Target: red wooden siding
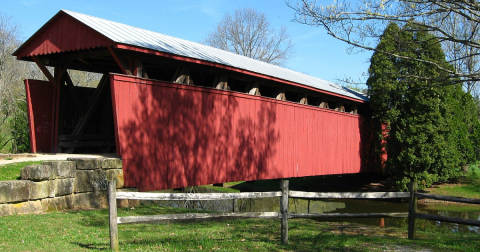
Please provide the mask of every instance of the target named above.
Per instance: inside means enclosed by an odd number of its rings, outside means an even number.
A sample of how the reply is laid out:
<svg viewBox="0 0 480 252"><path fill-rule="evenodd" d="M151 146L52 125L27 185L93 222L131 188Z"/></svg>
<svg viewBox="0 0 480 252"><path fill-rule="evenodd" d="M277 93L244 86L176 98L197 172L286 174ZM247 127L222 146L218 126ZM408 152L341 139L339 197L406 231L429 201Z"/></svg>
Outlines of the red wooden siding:
<svg viewBox="0 0 480 252"><path fill-rule="evenodd" d="M49 26L44 27L32 36L33 37L39 36L31 41L30 39L28 44L22 45L23 49L19 49L18 52L17 58L21 58L27 56L41 55L87 49L111 45L114 43L104 36L71 17L68 15L63 14L58 17L58 20L49 20Z"/></svg>
<svg viewBox="0 0 480 252"><path fill-rule="evenodd" d="M348 114L320 108L239 93L156 81L121 75L111 75L111 86L117 146L117 151L123 160L126 184L144 191L232 181L284 178L333 174L356 173L367 170L368 146L362 146L361 141L368 139L369 126L362 116Z"/></svg>
<svg viewBox="0 0 480 252"><path fill-rule="evenodd" d="M55 101L56 93L54 87L47 81L32 80L29 79L25 80L25 85L29 126L31 145L31 149L32 153L42 152L47 153L51 153L53 150L53 140Z"/></svg>

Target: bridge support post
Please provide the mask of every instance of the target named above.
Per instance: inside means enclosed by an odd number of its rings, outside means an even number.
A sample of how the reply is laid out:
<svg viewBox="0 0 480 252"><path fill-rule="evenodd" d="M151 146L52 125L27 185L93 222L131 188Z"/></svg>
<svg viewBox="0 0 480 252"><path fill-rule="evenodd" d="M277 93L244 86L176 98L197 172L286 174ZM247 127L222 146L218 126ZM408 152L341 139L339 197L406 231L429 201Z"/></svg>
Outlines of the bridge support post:
<svg viewBox="0 0 480 252"><path fill-rule="evenodd" d="M287 245L288 243L288 203L289 195L288 197L289 191L289 181L287 180L282 179L281 182L280 187L282 194L280 202L280 210L282 215L281 226L281 240L283 245Z"/></svg>

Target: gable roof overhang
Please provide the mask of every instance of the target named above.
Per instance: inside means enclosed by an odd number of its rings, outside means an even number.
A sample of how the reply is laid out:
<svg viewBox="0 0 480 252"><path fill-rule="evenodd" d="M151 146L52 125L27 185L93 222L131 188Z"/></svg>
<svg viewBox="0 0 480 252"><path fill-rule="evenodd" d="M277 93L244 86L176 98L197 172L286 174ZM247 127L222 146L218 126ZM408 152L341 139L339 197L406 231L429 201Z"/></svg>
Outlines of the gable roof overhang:
<svg viewBox="0 0 480 252"><path fill-rule="evenodd" d="M45 24L24 43L12 54L21 60L33 56L47 55L57 53L64 53L92 49L114 45L113 41L96 31L88 27L63 11L60 11Z"/></svg>
<svg viewBox="0 0 480 252"><path fill-rule="evenodd" d="M118 72L118 67L111 57L108 47L115 48L123 54L139 54L157 57L170 60L216 68L274 81L297 87L315 91L362 103L369 100L364 95L357 92L323 80L287 69L208 46L142 29L70 11L61 10L44 25L12 54L21 60L32 60L32 56L42 56L45 60L45 65L55 66L70 61L70 68L95 72Z"/></svg>

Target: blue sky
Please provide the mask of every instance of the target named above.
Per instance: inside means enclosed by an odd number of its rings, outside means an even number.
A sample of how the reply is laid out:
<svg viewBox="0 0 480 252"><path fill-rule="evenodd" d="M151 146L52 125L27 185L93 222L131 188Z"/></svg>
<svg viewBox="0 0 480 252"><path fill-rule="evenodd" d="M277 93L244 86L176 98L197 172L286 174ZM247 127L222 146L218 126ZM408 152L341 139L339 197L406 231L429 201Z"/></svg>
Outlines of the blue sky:
<svg viewBox="0 0 480 252"><path fill-rule="evenodd" d="M368 70L371 53L362 53L351 55L346 52L347 44L329 37L323 28L304 25L293 22L294 11L287 6L284 0L154 0L149 1L141 0L118 1L92 0L0 0L1 6L0 12L11 17L21 25L22 39L27 39L62 8L150 30L172 36L197 42L202 42L209 32L211 32L226 13L233 13L235 9L249 7L266 14L273 27L286 26L295 45L295 53L286 66L290 69L326 80L338 83L335 79L347 77L364 80L361 74Z"/></svg>

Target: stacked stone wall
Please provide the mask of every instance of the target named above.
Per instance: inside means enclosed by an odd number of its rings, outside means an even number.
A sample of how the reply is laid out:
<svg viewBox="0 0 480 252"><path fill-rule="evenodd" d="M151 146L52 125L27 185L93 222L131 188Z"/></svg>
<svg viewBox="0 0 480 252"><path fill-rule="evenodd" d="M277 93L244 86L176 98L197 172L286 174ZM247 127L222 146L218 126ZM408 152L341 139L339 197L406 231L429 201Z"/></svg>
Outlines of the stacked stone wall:
<svg viewBox="0 0 480 252"><path fill-rule="evenodd" d="M118 190L129 190L123 189L124 185L122 166L121 160L116 158L70 158L65 161L48 161L44 162L40 165L32 165L22 168L21 173L21 180L4 181L0 181L0 216L20 214L43 213L54 211L77 209L108 208L107 184L107 180L116 180ZM125 206L129 204L128 202L118 202L120 206Z"/></svg>

